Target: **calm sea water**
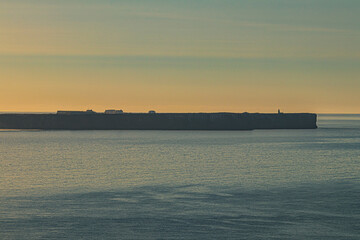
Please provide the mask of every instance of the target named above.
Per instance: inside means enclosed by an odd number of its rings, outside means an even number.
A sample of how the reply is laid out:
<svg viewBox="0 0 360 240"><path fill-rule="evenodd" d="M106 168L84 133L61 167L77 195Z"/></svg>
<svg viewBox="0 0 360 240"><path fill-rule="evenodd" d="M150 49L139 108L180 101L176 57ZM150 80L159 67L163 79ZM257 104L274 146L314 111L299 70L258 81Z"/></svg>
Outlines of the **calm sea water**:
<svg viewBox="0 0 360 240"><path fill-rule="evenodd" d="M0 131L0 239L360 239L360 115L320 115L317 130L267 130L245 131L23 131Z"/></svg>

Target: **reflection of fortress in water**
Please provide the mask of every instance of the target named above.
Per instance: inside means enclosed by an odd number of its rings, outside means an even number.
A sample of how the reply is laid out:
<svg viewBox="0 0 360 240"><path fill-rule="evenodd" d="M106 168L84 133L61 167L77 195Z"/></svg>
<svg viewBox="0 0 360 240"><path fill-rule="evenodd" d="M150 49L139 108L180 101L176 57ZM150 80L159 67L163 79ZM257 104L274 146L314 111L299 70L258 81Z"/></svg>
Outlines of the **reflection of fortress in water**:
<svg viewBox="0 0 360 240"><path fill-rule="evenodd" d="M147 113L128 113L121 110L107 110L102 113L97 113L91 110L85 111L58 111L57 114L0 114L0 129L33 129L56 130L242 130L265 129L313 129L317 128L316 121L318 115L309 113L296 113L286 114L279 111L275 114L251 113L157 113L152 110Z"/></svg>

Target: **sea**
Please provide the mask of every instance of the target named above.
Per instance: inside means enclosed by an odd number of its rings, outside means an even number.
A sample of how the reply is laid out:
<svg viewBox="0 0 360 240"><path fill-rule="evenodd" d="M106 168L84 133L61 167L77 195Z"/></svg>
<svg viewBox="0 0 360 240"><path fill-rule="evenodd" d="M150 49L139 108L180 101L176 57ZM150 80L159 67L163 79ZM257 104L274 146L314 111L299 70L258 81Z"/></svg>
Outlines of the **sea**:
<svg viewBox="0 0 360 240"><path fill-rule="evenodd" d="M360 115L333 115L318 115L318 129L310 130L201 131L32 131L0 130L0 239L327 239L360 239Z"/></svg>

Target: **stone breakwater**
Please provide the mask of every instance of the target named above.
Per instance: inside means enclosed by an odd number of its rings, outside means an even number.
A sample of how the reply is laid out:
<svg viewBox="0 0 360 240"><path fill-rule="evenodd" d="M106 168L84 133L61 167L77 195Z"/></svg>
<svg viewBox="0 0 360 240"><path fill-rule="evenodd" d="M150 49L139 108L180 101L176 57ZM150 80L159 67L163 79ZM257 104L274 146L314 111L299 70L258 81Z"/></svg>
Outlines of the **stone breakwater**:
<svg viewBox="0 0 360 240"><path fill-rule="evenodd" d="M317 128L317 115L310 113L286 113L274 114L252 113L153 113L129 113L115 114L93 113L91 114L0 114L0 129L30 129L53 130L243 130L266 129L313 129Z"/></svg>

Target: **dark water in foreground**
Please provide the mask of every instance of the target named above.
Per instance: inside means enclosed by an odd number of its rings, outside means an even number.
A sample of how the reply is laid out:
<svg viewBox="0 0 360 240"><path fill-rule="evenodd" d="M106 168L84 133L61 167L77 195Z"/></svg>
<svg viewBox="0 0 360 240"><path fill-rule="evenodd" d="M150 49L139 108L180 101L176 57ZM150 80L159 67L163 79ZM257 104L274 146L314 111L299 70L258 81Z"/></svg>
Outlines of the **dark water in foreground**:
<svg viewBox="0 0 360 240"><path fill-rule="evenodd" d="M180 131L0 131L0 239L360 239L360 115L321 115L319 119L319 130L266 130L230 132Z"/></svg>

